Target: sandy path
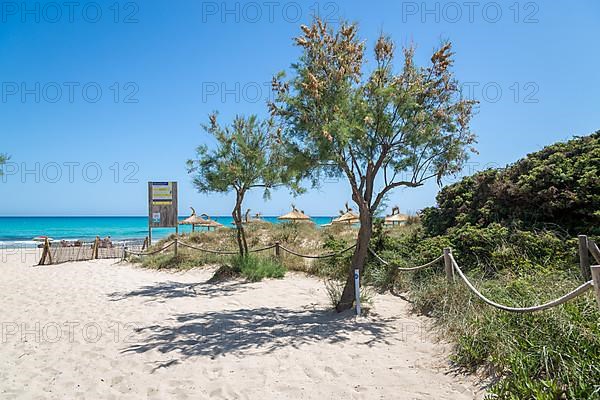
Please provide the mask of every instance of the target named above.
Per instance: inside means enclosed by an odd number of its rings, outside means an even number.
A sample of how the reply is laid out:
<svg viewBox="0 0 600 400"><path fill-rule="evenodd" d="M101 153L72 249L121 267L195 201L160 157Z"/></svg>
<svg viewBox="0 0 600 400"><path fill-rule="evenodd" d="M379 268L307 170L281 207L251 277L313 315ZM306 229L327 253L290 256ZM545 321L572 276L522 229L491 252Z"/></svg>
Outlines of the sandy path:
<svg viewBox="0 0 600 400"><path fill-rule="evenodd" d="M257 283L231 282L214 286L203 283L211 276L211 270L197 270L178 274L145 270L105 260L33 268L34 256L3 255L0 267L1 334L0 357L0 399L380 399L467 399L480 398L470 380L450 374L447 367L447 346L434 342L428 333L428 320L409 314L405 301L390 295L375 296L374 315L356 321L351 315L337 315L327 310L327 297L321 281L292 273L283 280L273 280Z"/></svg>

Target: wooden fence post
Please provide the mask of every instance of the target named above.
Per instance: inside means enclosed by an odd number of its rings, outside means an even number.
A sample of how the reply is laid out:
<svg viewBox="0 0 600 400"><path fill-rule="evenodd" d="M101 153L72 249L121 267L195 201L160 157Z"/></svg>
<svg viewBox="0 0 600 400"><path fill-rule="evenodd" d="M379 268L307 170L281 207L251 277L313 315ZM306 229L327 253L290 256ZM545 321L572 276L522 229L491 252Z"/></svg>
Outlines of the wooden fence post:
<svg viewBox="0 0 600 400"><path fill-rule="evenodd" d="M600 250L595 242L591 240L588 240L588 249L598 264L599 262L600 264Z"/></svg>
<svg viewBox="0 0 600 400"><path fill-rule="evenodd" d="M444 257L445 271L448 282L453 283L454 281L454 270L450 256L451 252L451 248L444 248Z"/></svg>
<svg viewBox="0 0 600 400"><path fill-rule="evenodd" d="M178 253L178 238L176 235L174 243L174 256L177 257Z"/></svg>
<svg viewBox="0 0 600 400"><path fill-rule="evenodd" d="M277 241L275 243L275 256L278 258L280 258L281 254L280 245L280 243L281 242Z"/></svg>
<svg viewBox="0 0 600 400"><path fill-rule="evenodd" d="M94 242L94 244L92 250L92 259L98 259L98 254L99 242L100 240L98 236L97 236Z"/></svg>
<svg viewBox="0 0 600 400"><path fill-rule="evenodd" d="M54 264L53 263L51 248L51 246L50 242L46 237L46 243L48 251L47 254L49 261L50 265Z"/></svg>
<svg viewBox="0 0 600 400"><path fill-rule="evenodd" d="M598 306L600 310L600 265L595 265L590 267L591 268L591 272L594 288L594 290L598 305Z"/></svg>
<svg viewBox="0 0 600 400"><path fill-rule="evenodd" d="M589 255L588 240L587 236L583 235L578 235L579 247L579 254L581 274L585 281L589 281L591 278L590 262Z"/></svg>
<svg viewBox="0 0 600 400"><path fill-rule="evenodd" d="M149 245L148 244L149 240L148 235L144 240L142 248L142 251L147 250L145 249L149 248Z"/></svg>
<svg viewBox="0 0 600 400"><path fill-rule="evenodd" d="M50 257L50 263L52 263L51 258L51 256L49 247L49 240L46 238L44 242L42 255L38 265L45 265L46 260L49 255Z"/></svg>

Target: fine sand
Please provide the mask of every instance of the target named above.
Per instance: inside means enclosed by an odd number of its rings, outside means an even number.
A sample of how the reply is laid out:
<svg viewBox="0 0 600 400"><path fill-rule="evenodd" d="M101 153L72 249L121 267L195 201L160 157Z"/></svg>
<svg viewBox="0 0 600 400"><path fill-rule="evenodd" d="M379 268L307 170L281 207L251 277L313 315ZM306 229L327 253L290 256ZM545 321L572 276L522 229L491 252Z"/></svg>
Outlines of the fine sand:
<svg viewBox="0 0 600 400"><path fill-rule="evenodd" d="M449 345L437 342L430 330L430 320L409 313L409 303L392 295L376 295L371 315L357 319L349 313L339 315L331 312L322 281L290 272L285 279L250 283L235 281L219 284L206 284L213 270L209 268L180 273L150 271L110 260L100 260L34 268L36 254L8 254L4 251L0 265L1 338L0 353L0 399L353 399L480 399L483 395L472 379L451 372L448 360Z"/></svg>

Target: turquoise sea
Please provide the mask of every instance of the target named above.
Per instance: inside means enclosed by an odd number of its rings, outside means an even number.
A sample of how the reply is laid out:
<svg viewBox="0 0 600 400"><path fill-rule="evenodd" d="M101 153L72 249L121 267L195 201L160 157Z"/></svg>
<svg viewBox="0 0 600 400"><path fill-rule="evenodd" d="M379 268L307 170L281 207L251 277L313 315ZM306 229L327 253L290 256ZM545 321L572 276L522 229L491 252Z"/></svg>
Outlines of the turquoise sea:
<svg viewBox="0 0 600 400"><path fill-rule="evenodd" d="M97 235L102 238L110 236L114 242L128 242L142 240L148 235L148 216L138 217L0 217L0 246L7 248L37 245L32 239L39 236L47 236L55 240L75 240L92 241ZM153 241L174 233L174 229L153 229ZM222 216L211 218L228 227L232 227L232 217ZM319 226L330 222L332 217L313 217L312 220ZM282 223L275 217L262 217L266 221L274 223ZM192 227L181 225L180 232L190 232ZM197 231L204 228L196 227ZM187 217L179 217L184 220Z"/></svg>

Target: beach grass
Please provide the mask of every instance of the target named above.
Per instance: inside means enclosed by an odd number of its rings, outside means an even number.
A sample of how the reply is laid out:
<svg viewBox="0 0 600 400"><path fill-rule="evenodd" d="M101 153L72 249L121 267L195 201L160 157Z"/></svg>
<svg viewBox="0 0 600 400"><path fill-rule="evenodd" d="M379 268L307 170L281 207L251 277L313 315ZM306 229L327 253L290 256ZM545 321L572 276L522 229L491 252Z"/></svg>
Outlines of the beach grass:
<svg viewBox="0 0 600 400"><path fill-rule="evenodd" d="M249 281L256 282L266 278L284 278L287 269L280 263L272 257L263 257L250 255L245 257L235 256L230 259L230 266L236 271L238 271L241 276Z"/></svg>

